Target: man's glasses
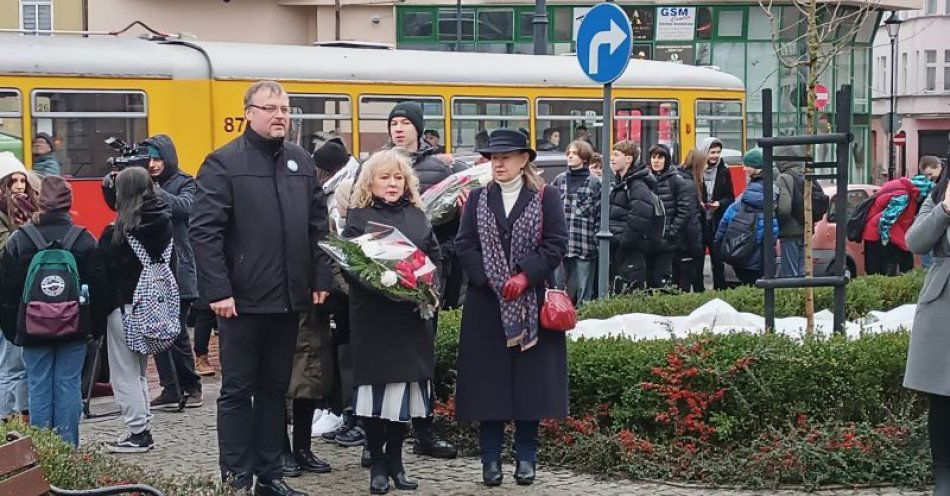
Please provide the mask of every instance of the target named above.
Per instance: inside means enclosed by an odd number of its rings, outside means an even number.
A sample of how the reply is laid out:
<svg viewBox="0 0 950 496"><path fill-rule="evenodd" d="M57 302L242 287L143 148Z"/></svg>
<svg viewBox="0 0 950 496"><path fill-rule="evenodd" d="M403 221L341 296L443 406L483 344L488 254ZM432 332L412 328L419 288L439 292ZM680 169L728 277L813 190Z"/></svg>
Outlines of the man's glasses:
<svg viewBox="0 0 950 496"><path fill-rule="evenodd" d="M268 114L274 114L278 112L278 110L285 115L289 115L290 111L290 106L281 106L271 105L261 106L252 104L248 104L248 107L256 108Z"/></svg>

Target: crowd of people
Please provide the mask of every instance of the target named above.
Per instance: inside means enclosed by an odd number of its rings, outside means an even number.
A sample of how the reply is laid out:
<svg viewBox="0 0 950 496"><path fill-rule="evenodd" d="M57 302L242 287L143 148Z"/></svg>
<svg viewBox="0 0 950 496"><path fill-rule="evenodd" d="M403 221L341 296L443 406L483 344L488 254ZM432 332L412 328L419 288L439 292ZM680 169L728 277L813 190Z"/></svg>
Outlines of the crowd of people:
<svg viewBox="0 0 950 496"><path fill-rule="evenodd" d="M411 435L414 455L456 458L457 448L438 433L433 420L437 314L430 318L410 303L391 299L340 267L317 244L332 232L351 239L378 224L398 228L437 268L442 307L463 307L457 363L456 418L478 422L484 485L501 485L505 422L514 422L514 481L525 486L536 480L539 421L568 415L568 377L565 333L546 330L538 322L547 287L564 287L576 305L595 298L602 182L597 155L582 132L566 146L567 169L547 185L533 164L537 154L523 130L497 129L481 139L478 151L492 171L489 185L460 195L456 219L433 227L425 215L421 194L467 166L445 154L437 131L426 128L421 105L410 101L398 103L388 117L389 145L360 164L338 136L323 139L309 152L285 139L290 125L289 96L277 82L261 81L248 88L243 101L248 127L242 135L208 155L195 178L180 170L174 142L166 134L148 138L149 167L130 167L108 174L101 190L116 219L97 238L72 222L72 187L59 175L51 137L40 132L33 143L36 164L30 172L11 153L0 153L0 387L0 418L22 417L78 446L84 380L91 356L104 347L111 387L127 431L105 447L112 452L141 453L155 448L151 411L162 408L197 408L203 405L201 377L216 373L208 358L212 329L218 328L221 388L216 408L221 479L236 489L259 495L302 496L284 478L333 470L314 453L313 439L362 449L371 495L418 488L403 464L404 443ZM761 149L751 149L741 158L748 183L738 196L722 156L723 142L714 137L703 140L676 165L676 151L661 142L642 152L637 142L619 140L605 158L617 179L609 191L610 287L613 293L666 288L704 292L704 263L709 252L715 289L726 288L725 263L745 285L762 277L766 228L781 245L780 277L803 274L804 178L800 162L775 162L773 198L766 199ZM890 181L853 213L866 248L869 272L894 273L913 265L912 253L930 253L935 264L920 300L928 318L916 321L906 384L931 394L933 412L950 410L944 378L950 374L932 354L945 348L939 326L944 283L950 276L941 262L950 249L950 197L946 189L948 172L939 159L924 156L918 176ZM932 424L935 464L950 481L950 433ZM162 391L151 399L145 375L149 356L155 360ZM544 132L546 149L559 147L560 132ZM764 222L766 202L777 207L771 226Z"/></svg>

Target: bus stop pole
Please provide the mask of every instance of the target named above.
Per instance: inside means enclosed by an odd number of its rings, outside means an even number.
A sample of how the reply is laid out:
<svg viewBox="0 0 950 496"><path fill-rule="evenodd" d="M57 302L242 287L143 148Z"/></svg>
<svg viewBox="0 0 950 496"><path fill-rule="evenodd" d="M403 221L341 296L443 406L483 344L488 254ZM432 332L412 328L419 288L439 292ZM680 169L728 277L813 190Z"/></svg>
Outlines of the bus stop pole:
<svg viewBox="0 0 950 496"><path fill-rule="evenodd" d="M598 261L598 298L605 298L608 294L608 286L610 262L610 240L612 235L609 229L609 203L610 193L614 180L614 173L610 165L611 140L612 132L612 84L608 83L604 85L602 139L602 170L600 226L597 236L599 240Z"/></svg>

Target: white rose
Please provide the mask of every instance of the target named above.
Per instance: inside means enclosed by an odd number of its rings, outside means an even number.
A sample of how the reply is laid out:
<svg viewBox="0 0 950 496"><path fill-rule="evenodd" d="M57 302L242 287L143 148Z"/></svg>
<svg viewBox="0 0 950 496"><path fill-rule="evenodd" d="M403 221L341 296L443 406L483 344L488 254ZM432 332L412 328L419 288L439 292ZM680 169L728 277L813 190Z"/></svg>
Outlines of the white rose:
<svg viewBox="0 0 950 496"><path fill-rule="evenodd" d="M396 273L392 271L388 271L383 272L380 279L381 284L385 287L390 287L394 285L398 282L398 278Z"/></svg>

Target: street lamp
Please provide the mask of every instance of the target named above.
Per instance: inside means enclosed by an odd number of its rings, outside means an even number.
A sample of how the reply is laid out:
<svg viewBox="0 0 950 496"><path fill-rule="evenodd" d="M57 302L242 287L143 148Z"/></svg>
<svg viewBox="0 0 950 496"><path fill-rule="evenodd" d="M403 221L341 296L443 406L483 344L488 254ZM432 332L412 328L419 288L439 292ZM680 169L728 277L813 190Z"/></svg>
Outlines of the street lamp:
<svg viewBox="0 0 950 496"><path fill-rule="evenodd" d="M896 11L892 11L890 16L884 22L885 28L890 39L891 57L890 111L888 115L888 132L889 146L887 176L889 181L895 179L896 150L894 141L896 114L897 80L897 41L899 33L901 21L897 16Z"/></svg>

